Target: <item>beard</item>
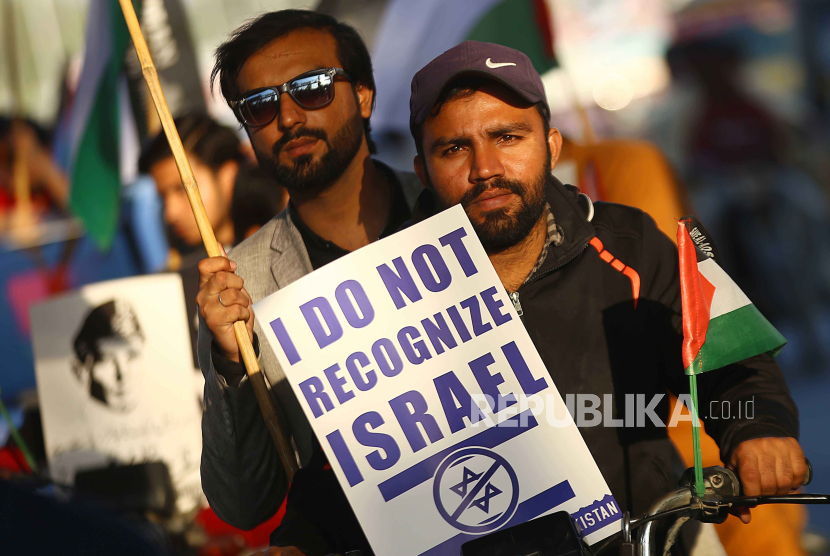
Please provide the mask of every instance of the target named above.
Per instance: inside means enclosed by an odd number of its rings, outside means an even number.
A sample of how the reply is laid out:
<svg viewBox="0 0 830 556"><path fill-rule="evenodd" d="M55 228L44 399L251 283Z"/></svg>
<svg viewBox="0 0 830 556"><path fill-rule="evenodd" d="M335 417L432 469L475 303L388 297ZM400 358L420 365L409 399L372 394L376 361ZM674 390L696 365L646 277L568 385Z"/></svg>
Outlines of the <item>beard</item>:
<svg viewBox="0 0 830 556"><path fill-rule="evenodd" d="M481 194L491 188L509 191L519 198L520 203L518 208L504 207L487 212L479 219L470 218L471 223L483 246L488 253L497 252L516 245L528 235L543 214L545 203L545 187L552 179L550 171L550 161L531 183L499 177L489 181L478 183L458 201L470 217L468 208ZM452 203L448 203L437 194L436 195L440 209L448 208ZM430 188L437 193L436 189L430 183Z"/></svg>
<svg viewBox="0 0 830 556"><path fill-rule="evenodd" d="M359 151L363 138L363 119L356 110L354 116L336 132L330 141L327 133L321 129L303 127L288 131L274 144L270 155L253 148L261 169L290 192L311 191L325 189L342 175ZM279 154L288 142L301 137L311 137L323 141L328 149L316 162L311 153L295 158L293 168L279 163Z"/></svg>

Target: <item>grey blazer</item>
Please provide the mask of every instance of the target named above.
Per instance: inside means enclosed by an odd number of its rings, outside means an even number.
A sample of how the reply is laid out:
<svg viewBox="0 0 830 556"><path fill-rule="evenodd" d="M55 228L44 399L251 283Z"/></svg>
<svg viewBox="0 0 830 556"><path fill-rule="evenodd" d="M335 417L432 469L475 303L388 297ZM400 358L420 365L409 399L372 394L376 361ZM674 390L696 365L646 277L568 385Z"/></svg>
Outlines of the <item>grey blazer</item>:
<svg viewBox="0 0 830 556"><path fill-rule="evenodd" d="M207 499L218 516L229 524L242 529L250 529L267 520L276 513L287 491L288 483L276 449L263 421L252 387L246 376L235 386L231 386L215 369L211 353L212 334L200 318L198 349L199 365L205 377L204 413L202 419L203 448L201 462L202 486ZM301 236L286 210L275 217L262 228L231 251L228 256L237 263L237 274L243 278L245 286L255 302L290 284L313 270ZM254 329L257 337L263 339L259 344L259 361L287 438L291 438L300 467L308 465L312 455L313 432L274 354L265 340L259 323L255 321ZM395 171L374 160L375 165L394 174L411 210L423 187L413 173Z"/></svg>

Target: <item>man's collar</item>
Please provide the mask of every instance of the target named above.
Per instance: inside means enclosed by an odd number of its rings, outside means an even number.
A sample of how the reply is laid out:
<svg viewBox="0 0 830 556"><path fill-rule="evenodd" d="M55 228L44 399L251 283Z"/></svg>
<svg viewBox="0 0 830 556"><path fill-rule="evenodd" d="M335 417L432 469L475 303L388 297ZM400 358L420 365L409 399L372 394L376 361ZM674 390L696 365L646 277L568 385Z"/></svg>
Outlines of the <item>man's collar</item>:
<svg viewBox="0 0 830 556"><path fill-rule="evenodd" d="M556 246L560 245L564 240L564 235L562 229L556 223L549 203L546 201L544 204L543 211L546 227L546 237L541 251L537 257L537 262L531 271L525 279L525 283L532 278L541 267L547 258L549 248L552 244Z"/></svg>
<svg viewBox="0 0 830 556"><path fill-rule="evenodd" d="M319 248L330 248L333 244L320 236L306 225L291 202L289 202L286 208L288 217L303 237L304 241L309 241Z"/></svg>
<svg viewBox="0 0 830 556"><path fill-rule="evenodd" d="M303 236L311 239L321 245L329 243L310 228L303 222L290 199L285 210L279 215L284 222L283 226L277 226L272 237L271 247L277 251L281 251L284 242L283 233L284 225L289 223ZM372 162L396 190L402 187L402 181L397 173L387 165L375 159L371 159Z"/></svg>
<svg viewBox="0 0 830 556"><path fill-rule="evenodd" d="M372 157L372 162L383 174L389 180L395 191L395 195L401 194L409 210L414 211L420 194L425 191L423 186L412 172L401 172ZM312 235L321 242L326 241L308 227L300 218L290 200L286 209L276 217L277 223L274 230L270 247L276 251L282 251L286 246L287 239L285 235L286 227L291 227L300 237L300 227L308 234ZM388 228L385 233L391 233L398 230Z"/></svg>
<svg viewBox="0 0 830 556"><path fill-rule="evenodd" d="M558 268L576 257L588 244L591 239L596 236L596 232L588 217L594 214L589 201L587 213L579 203L580 193L577 187L570 185L564 185L554 177L546 188L546 198L549 203L557 225L562 231L562 240L559 245L551 244L546 259L537 273L543 273L548 270Z"/></svg>

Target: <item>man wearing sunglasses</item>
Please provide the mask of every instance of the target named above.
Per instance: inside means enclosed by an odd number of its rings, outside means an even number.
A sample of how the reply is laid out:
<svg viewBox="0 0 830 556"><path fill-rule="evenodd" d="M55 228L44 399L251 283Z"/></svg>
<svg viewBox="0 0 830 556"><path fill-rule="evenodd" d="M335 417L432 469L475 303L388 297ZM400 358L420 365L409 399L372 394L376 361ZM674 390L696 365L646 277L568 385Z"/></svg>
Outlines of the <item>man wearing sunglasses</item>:
<svg viewBox="0 0 830 556"><path fill-rule="evenodd" d="M232 329L234 321L245 320L272 390L272 397L293 442L302 469L295 478L292 491L310 493L324 481L336 482L332 474L323 472L326 462L308 423L270 348L260 341L250 304L333 260L395 231L408 219L415 200L423 188L414 174L399 173L370 158L375 149L369 134L375 89L369 53L356 30L323 14L298 10L286 10L263 15L240 28L217 50L213 78L218 78L223 94L249 136L261 167L290 192L290 206L232 251L230 258L216 257L200 261L200 289L197 299L200 309L199 362L206 379L203 424L202 480L204 492L217 514L228 523L248 530L276 514L289 486L280 460L262 419L254 393L246 377ZM353 517L345 528L360 529ZM294 514L290 499L287 521Z"/></svg>

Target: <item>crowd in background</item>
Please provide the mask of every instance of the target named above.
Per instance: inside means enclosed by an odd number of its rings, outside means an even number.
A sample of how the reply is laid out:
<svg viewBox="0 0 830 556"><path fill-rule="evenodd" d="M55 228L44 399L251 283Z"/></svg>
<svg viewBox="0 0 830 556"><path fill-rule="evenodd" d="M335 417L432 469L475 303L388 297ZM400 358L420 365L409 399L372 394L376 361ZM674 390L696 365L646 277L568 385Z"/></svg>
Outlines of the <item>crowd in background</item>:
<svg viewBox="0 0 830 556"><path fill-rule="evenodd" d="M632 90L627 99L605 98L599 89L585 91L583 75L568 63L581 59L570 51L561 29L553 24L551 73L543 75L553 111L551 124L567 137L562 162L554 173L563 181L575 184L594 199L635 205L651 213L661 229L672 236L679 215L693 213L708 227L727 272L789 341L779 358L802 413L803 444L816 469L818 490L830 483L830 453L821 438L828 407L821 397L830 394L830 104L830 2L818 0L745 2L721 0L628 2L639 10L659 9L671 31L662 28L660 69L641 78L657 83L641 95L635 77L615 73L613 91ZM166 139L140 91L140 75L132 75L130 95L136 108L135 148L127 153L133 173L119 183L112 235L104 244L88 235L73 192L77 182L65 128L81 81L70 63L57 81L61 91L51 95L60 105L46 117L11 106L0 118L0 391L40 463L46 459L38 419L28 309L32 304L90 283L142 274L177 271L182 276L188 315L196 314L197 262L206 255ZM196 48L179 41L181 56L164 68L173 71L188 58L197 72L196 96L185 78L168 86L178 129L195 174L211 225L226 249L248 237L289 204L288 193L259 169L246 135L207 87L204 35L196 31ZM407 130L395 125L395 107L382 102L407 87L411 77L389 71L395 60L389 52L375 63L380 115L373 120L379 160L410 172L415 149ZM398 2L321 1L317 9L354 23L363 33L374 55L390 40L383 25ZM25 469L16 450L0 456L0 468ZM830 516L816 513L809 527L830 534ZM233 29L232 5L213 1L224 9L226 27L212 46ZM594 13L587 9L585 33L607 7L608 2L596 2ZM181 22L202 3L192 0L174 16ZM553 2L552 19L574 7L571 2ZM195 356L196 322L190 321ZM268 11L288 6L267 5Z"/></svg>

